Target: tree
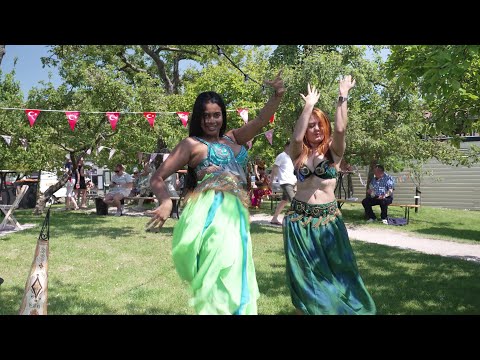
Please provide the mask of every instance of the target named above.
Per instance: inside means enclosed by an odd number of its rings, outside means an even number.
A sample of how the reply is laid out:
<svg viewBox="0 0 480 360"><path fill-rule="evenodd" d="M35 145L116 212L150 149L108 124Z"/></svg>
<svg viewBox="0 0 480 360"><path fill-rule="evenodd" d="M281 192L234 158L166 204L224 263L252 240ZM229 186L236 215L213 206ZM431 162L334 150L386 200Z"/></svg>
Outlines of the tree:
<svg viewBox="0 0 480 360"><path fill-rule="evenodd" d="M220 83L224 85L237 82L243 85L243 76L235 69L216 56L217 61L210 61L210 65L204 68L200 67L186 71L182 79L182 94L166 94L160 77L147 71L130 72L119 69L117 63L110 64L102 60L113 50L108 48L99 56L95 47L86 47L87 55L92 53L96 56L73 56L73 49L61 59L57 58L54 65L59 66L61 75L65 81L57 89L50 83L40 83L41 87L32 89L29 93L27 103L18 107L80 111L80 117L74 131L70 130L64 111L41 112L33 127L29 127L24 114L17 113L16 126L28 134L29 143L39 150L36 154L37 162L45 169L63 169L64 153L69 153L75 168L78 157L92 150L88 158L99 164L110 166L119 161L128 165L136 164L138 151L153 152L166 147L171 149L189 133L183 126L174 111L190 111L194 100L202 85L211 90ZM256 63L260 57L265 68L266 60L265 52L258 56L249 55L256 50L237 47L238 51L229 56L252 70L252 77L258 73ZM226 86L221 87L225 97L234 96L229 104L234 105L238 103L237 96L243 97L243 103L255 108L261 97L257 87L256 95L248 92L233 90ZM38 199L36 212L40 213L49 196L66 181L65 175L59 183L47 190L43 197ZM104 116L106 111L133 112L121 115L114 131ZM141 113L144 111L159 112L153 130ZM97 154L96 150L99 146L115 149L116 153L109 159L109 151L103 151ZM222 76L218 78L207 76L211 72ZM200 86L192 85L199 80Z"/></svg>
<svg viewBox="0 0 480 360"><path fill-rule="evenodd" d="M56 45L51 47L50 56L42 59L43 65L58 66L60 75L65 78L66 82L74 86L82 81L82 77L72 73L72 67L80 67L94 64L98 67L112 66L117 72L124 72L130 83L134 83L136 75L140 73L148 74L153 79L157 79L166 95L179 94L182 86L181 61L190 61L202 67L218 60L218 54L215 46L211 45ZM240 46L221 46L226 53L236 53Z"/></svg>
<svg viewBox="0 0 480 360"><path fill-rule="evenodd" d="M6 52L5 47L5 45L0 45L0 66L1 64L3 59L3 55L4 56Z"/></svg>
<svg viewBox="0 0 480 360"><path fill-rule="evenodd" d="M480 127L479 117L480 113L480 107L478 103L480 87L480 81L478 75L480 71L480 46L476 45L415 45L405 46L397 45L391 47L391 53L386 64L386 74L398 87L409 88L413 91L417 91L425 102L424 108L432 114L430 122L436 124L431 129L434 135L441 135L454 136L458 134L468 134L474 130L478 131Z"/></svg>
<svg viewBox="0 0 480 360"><path fill-rule="evenodd" d="M386 78L383 60L378 56L371 60L365 59L365 47L353 46L280 46L273 52L272 63L286 63L285 76L287 92L282 103L279 119L285 138L291 135L295 121L303 108L303 102L298 93L306 93L306 84L311 83L320 88L321 95L318 103L319 107L328 113L332 122L338 94L338 77L351 73L358 83L350 93L349 105L347 145L345 156L346 161L354 165L368 166L372 169L376 163L385 163L390 170L397 171L423 163L434 156L443 162L466 161L460 151L449 143L440 143L426 139L423 135L427 127L422 111L422 102L417 92L410 88L396 87L394 83Z"/></svg>

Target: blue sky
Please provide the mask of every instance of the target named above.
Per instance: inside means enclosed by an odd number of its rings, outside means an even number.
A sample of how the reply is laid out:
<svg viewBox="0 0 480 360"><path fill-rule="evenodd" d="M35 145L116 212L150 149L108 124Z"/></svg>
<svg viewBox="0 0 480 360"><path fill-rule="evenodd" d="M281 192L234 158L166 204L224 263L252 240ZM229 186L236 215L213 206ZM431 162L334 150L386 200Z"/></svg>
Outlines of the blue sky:
<svg viewBox="0 0 480 360"><path fill-rule="evenodd" d="M30 89L38 84L40 80L49 81L49 72L52 77L51 81L57 87L60 83L60 78L56 69L47 67L43 68L40 58L48 55L48 49L46 45L6 45L6 53L1 64L1 68L4 73L9 72L13 69L14 60L17 56L16 71L16 79L20 82L20 86L26 98ZM386 53L381 53L386 56Z"/></svg>
<svg viewBox="0 0 480 360"><path fill-rule="evenodd" d="M33 87L38 85L38 82L42 80L47 81L49 80L49 73L52 73L52 83L57 86L60 82L60 78L56 70L48 67L42 68L42 64L40 58L48 55L47 50L47 46L41 45L6 45L6 52L1 65L1 70L5 73L10 72L13 68L15 56L18 59L15 67L16 71L15 79L20 82L20 86L26 98L29 90Z"/></svg>

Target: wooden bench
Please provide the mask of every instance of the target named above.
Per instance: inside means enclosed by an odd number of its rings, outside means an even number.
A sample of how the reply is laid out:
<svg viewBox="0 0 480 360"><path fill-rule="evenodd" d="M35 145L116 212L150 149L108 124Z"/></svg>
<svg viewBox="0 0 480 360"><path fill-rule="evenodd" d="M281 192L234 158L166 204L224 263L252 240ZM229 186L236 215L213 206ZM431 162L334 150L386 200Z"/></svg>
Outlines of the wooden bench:
<svg viewBox="0 0 480 360"><path fill-rule="evenodd" d="M411 204L404 204L392 203L387 206L392 207L398 207L403 208L405 209L405 213L404 217L407 221L407 225L409 223L410 209L413 208L420 208L421 205ZM361 204L361 200L338 199L337 197L337 202L339 209L345 203L350 203Z"/></svg>

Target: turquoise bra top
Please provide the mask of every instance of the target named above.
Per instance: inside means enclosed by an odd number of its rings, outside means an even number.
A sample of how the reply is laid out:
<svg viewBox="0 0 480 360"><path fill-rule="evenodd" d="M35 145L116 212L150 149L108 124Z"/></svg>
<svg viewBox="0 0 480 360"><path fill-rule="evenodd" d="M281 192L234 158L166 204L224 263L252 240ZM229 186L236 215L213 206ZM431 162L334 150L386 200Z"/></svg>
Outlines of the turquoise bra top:
<svg viewBox="0 0 480 360"><path fill-rule="evenodd" d="M304 164L296 171L297 179L302 182L311 175L313 174L318 177L322 179L331 179L337 177L337 169L333 166L329 166L333 163L329 159L325 159L318 163L312 173L309 167Z"/></svg>
<svg viewBox="0 0 480 360"><path fill-rule="evenodd" d="M204 159L196 166L195 171L197 173L211 165L221 166L225 170L229 170L241 176L242 180L245 180L245 171L248 160L248 153L245 147L243 145L240 151L235 157L235 155L231 147L222 143L210 143L198 137L194 136L192 137L208 146L208 156ZM232 143L235 142L229 137L225 135L222 137Z"/></svg>

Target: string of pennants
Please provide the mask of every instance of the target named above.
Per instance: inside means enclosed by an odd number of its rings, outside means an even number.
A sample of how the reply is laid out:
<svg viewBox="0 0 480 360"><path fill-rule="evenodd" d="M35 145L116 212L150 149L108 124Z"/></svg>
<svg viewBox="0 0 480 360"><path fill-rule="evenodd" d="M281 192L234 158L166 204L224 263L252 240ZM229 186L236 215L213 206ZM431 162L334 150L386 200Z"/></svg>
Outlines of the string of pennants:
<svg viewBox="0 0 480 360"><path fill-rule="evenodd" d="M149 123L151 128L153 128L156 116L161 113L172 114L177 114L177 115L186 129L190 112L108 112L104 112L113 130L115 130L121 114L143 114L143 115ZM0 109L7 110L20 110L24 111L31 127L33 127L38 116L42 111L59 112L64 112L67 120L72 131L74 131L80 116L80 111L74 111L52 110L28 109L8 108L0 107ZM248 108L239 108L235 110L226 110L229 111L236 111L245 123L248 123ZM265 134L265 135L271 146L272 145L273 133L273 128L259 135ZM12 136L4 135L0 135L9 146L11 144ZM19 139L25 150L28 148L28 141L25 139ZM275 119L275 114L269 119L269 123L273 123ZM249 149L253 146L251 140L247 142ZM97 155L104 147L100 146L97 150ZM115 149L111 149L111 154L109 160L113 155ZM101 112L84 112L87 113L103 113Z"/></svg>
<svg viewBox="0 0 480 360"><path fill-rule="evenodd" d="M85 113L105 114L113 130L115 130L118 122L122 114L142 114L153 129L157 114L176 114L186 129L190 112L183 112L177 111L179 112L82 112ZM33 127L37 118L41 112L64 112L67 120L72 131L74 131L77 122L78 122L81 112L77 111L53 110L32 109L10 108L0 107L0 109L7 110L17 110L24 111L31 127ZM239 108L235 110L226 110L229 112L236 111L246 124L248 121L248 108ZM270 119L270 123L273 123L275 116L274 114Z"/></svg>

